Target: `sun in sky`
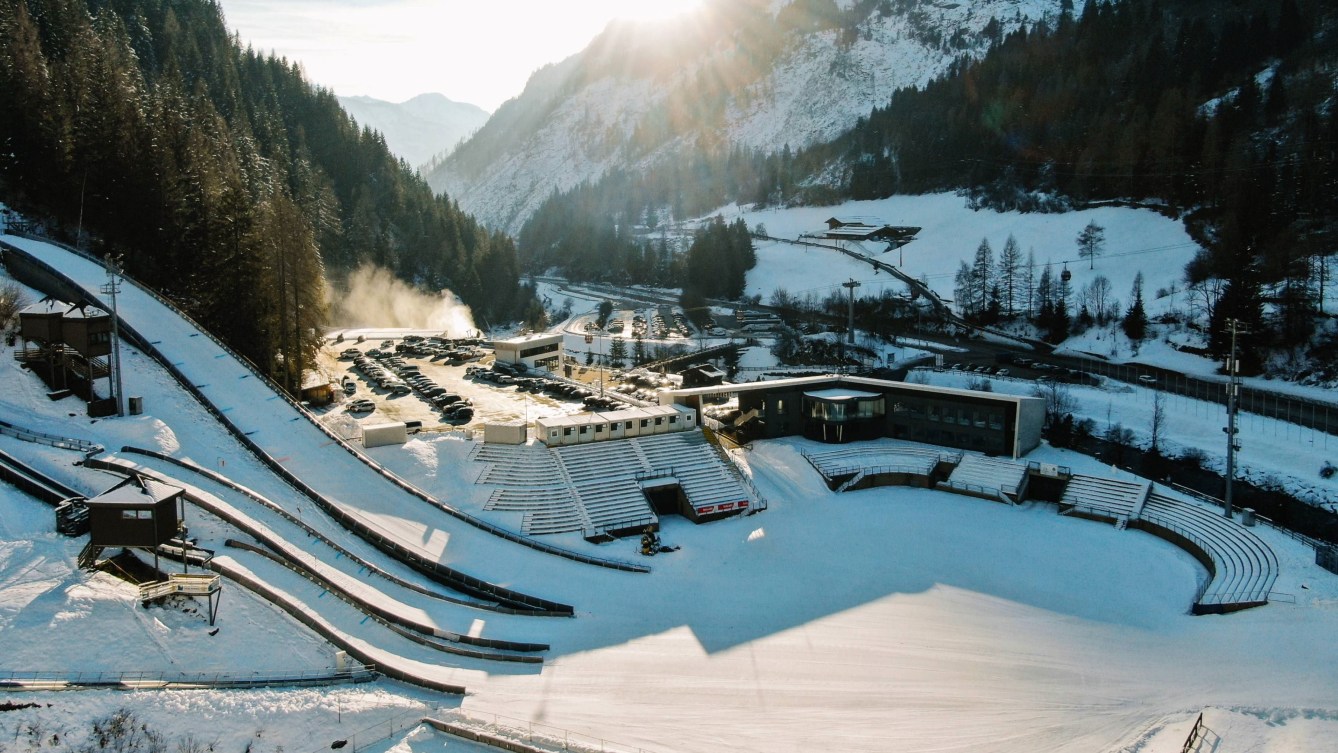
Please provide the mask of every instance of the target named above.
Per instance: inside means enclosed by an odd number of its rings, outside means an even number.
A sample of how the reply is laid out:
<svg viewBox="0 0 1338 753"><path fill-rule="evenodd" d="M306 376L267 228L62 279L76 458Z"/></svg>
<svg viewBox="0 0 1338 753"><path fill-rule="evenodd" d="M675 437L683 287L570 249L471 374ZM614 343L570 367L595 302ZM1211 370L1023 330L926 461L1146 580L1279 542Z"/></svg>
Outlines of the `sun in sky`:
<svg viewBox="0 0 1338 753"><path fill-rule="evenodd" d="M474 104L491 112L504 101L519 95L533 71L579 52L614 19L656 23L695 10L703 0L414 0L220 0L229 26L257 50L275 53L301 63L309 80L342 95L362 95L398 102L426 92L439 92L454 100Z"/></svg>

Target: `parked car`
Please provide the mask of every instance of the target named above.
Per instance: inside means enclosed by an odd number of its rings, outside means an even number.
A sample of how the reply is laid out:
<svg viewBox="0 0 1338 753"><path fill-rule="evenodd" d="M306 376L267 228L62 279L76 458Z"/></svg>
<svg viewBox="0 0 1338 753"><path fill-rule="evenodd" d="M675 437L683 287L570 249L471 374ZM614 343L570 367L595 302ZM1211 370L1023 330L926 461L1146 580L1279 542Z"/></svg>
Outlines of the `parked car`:
<svg viewBox="0 0 1338 753"><path fill-rule="evenodd" d="M375 403L369 399L363 398L352 401L347 407L346 410L353 413L367 413L375 410Z"/></svg>
<svg viewBox="0 0 1338 753"><path fill-rule="evenodd" d="M1157 384L1157 379L1155 376L1147 374L1142 374L1137 377L1138 381L1144 384L1153 385Z"/></svg>

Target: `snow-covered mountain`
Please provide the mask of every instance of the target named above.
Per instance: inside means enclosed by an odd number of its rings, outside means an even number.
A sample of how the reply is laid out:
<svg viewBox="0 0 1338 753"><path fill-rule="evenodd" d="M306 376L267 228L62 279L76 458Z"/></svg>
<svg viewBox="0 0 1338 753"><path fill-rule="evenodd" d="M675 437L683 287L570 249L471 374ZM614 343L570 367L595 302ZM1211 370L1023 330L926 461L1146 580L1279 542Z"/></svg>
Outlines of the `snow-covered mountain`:
<svg viewBox="0 0 1338 753"><path fill-rule="evenodd" d="M566 190L618 168L634 169L684 155L688 149L739 146L768 151L802 147L840 135L901 87L925 85L962 54L976 54L1021 25L1059 14L1062 0L980 0L964 3L929 0L796 0L788 1L718 0L666 27L615 22L580 54L536 72L521 95L503 105L475 136L427 174L433 189L447 192L485 223L513 233L553 190Z"/></svg>
<svg viewBox="0 0 1338 753"><path fill-rule="evenodd" d="M339 97L340 104L361 125L368 126L382 133L391 152L402 158L413 167L421 167L452 149L483 125L489 117L487 112L475 105L453 101L440 94L430 93L420 95L401 103L393 103L364 96Z"/></svg>

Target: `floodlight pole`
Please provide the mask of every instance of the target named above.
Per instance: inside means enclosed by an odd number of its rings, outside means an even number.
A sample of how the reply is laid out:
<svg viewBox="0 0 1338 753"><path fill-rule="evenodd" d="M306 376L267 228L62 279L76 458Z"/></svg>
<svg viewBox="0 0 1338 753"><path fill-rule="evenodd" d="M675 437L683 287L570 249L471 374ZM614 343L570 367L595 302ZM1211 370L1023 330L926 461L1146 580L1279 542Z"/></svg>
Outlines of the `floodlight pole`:
<svg viewBox="0 0 1338 753"><path fill-rule="evenodd" d="M861 286L861 283L856 281L851 278L848 282L840 284L849 290L848 301L848 327L847 342L852 345L855 343L854 316L854 297L855 289Z"/></svg>
<svg viewBox="0 0 1338 753"><path fill-rule="evenodd" d="M119 318L117 300L120 284L119 276L120 272L119 264L115 258L108 254L105 264L108 281L100 290L110 296L112 334L112 366L113 386L117 408L117 417L124 417L126 413L123 395L119 338ZM90 383L92 373L90 369Z"/></svg>
<svg viewBox="0 0 1338 753"><path fill-rule="evenodd" d="M1224 503L1224 516L1229 519L1233 517L1233 485L1235 466L1235 453L1241 448L1236 438L1239 430L1236 425L1237 405L1240 384L1239 371L1239 361L1237 353L1237 337L1239 330L1239 319L1229 319L1231 330L1231 350L1226 363L1229 381L1226 387L1228 395L1227 404L1228 425L1222 430L1228 435Z"/></svg>

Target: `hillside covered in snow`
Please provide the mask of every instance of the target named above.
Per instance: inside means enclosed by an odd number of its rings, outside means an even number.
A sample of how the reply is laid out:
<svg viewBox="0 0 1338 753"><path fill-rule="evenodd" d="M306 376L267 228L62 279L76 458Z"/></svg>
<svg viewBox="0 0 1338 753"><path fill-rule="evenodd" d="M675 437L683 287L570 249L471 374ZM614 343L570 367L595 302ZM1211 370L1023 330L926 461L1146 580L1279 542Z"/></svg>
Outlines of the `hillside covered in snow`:
<svg viewBox="0 0 1338 753"><path fill-rule="evenodd" d="M477 134L428 174L429 185L458 199L462 207L493 227L513 233L550 194L598 179L613 169L637 169L681 158L700 148L736 147L773 153L835 139L901 87L920 87L944 72L959 55L979 53L1020 25L1059 14L1060 0L985 0L969 3L923 2L919 0L767 3L750 0L724 0L707 5L668 28L622 23L612 25L582 53L536 72L521 96L504 104Z"/></svg>

